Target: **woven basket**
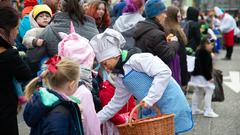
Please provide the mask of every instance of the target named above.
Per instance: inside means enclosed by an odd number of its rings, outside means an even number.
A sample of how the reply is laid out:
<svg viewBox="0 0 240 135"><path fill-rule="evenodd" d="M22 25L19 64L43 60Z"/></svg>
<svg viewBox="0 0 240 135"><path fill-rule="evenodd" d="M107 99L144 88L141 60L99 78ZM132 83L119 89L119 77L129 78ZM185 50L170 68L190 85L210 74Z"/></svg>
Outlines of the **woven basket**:
<svg viewBox="0 0 240 135"><path fill-rule="evenodd" d="M158 115L159 116L148 118L140 119L133 121L132 120L132 116L135 111L142 105L138 104L132 111L130 115L129 121L127 124L117 125L120 135L173 135L175 134L174 127L174 114L161 114L159 108L155 106L156 107L153 107L156 111Z"/></svg>

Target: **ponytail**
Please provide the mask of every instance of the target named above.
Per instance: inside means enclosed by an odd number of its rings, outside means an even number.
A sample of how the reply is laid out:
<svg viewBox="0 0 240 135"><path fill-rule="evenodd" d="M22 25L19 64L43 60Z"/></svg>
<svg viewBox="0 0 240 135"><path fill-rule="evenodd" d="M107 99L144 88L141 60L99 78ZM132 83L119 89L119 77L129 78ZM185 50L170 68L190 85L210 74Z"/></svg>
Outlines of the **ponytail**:
<svg viewBox="0 0 240 135"><path fill-rule="evenodd" d="M36 91L39 87L38 84L40 80L41 82L43 78L44 79L46 84L48 84L48 82L46 78L48 71L44 71L40 76L36 77L33 79L26 85L25 90L25 95L27 99L28 100L29 100L34 92L35 89Z"/></svg>

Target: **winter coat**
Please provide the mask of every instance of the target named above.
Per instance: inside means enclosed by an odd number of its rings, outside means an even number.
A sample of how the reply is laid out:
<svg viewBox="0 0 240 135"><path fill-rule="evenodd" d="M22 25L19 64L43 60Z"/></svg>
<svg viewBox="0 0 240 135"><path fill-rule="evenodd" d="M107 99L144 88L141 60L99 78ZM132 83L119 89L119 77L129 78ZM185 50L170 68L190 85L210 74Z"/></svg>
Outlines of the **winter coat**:
<svg viewBox="0 0 240 135"><path fill-rule="evenodd" d="M127 50L135 46L135 40L133 39L134 29L135 25L140 21L142 21L146 19L139 13L124 13L123 15L118 18L113 26L113 30L114 29L122 34L126 41L126 43L123 49L126 49Z"/></svg>
<svg viewBox="0 0 240 135"><path fill-rule="evenodd" d="M18 30L19 32L16 39L16 45L18 50L21 51L26 51L26 48L22 43L23 38L26 32L31 29L30 21L29 19L29 15L25 15L20 22Z"/></svg>
<svg viewBox="0 0 240 135"><path fill-rule="evenodd" d="M46 42L46 47L43 47L45 50L42 56L43 56L46 54L50 56L50 57L58 53L58 44L61 40L61 39L58 33L61 32L63 32L69 34L70 32L70 22L73 21L73 24L75 28L76 33L77 33L86 38L89 40L94 36L99 33L97 29L96 25L93 18L86 16L85 17L84 25L80 25L82 24L79 22L78 23L71 20L68 14L69 13L62 12L58 12L60 13L56 13L53 19L51 24L47 26L44 30L40 35L39 38L44 39Z"/></svg>
<svg viewBox="0 0 240 135"><path fill-rule="evenodd" d="M30 80L31 78L31 73L29 68L23 61L20 57L17 50L12 48L12 46L0 37L0 47L2 47L6 49L6 50L0 53L0 92L1 90L0 99L0 129L0 134L2 134L17 135L18 130L17 119L17 107L18 101L13 82L13 78L15 77L17 81L21 82Z"/></svg>
<svg viewBox="0 0 240 135"><path fill-rule="evenodd" d="M29 15L29 19L31 27L31 29L26 32L23 38L22 44L28 49L34 48L33 41L35 38L36 40L38 36L39 38L40 33L45 29L43 28L41 28L36 21L32 16L32 11ZM31 56L30 57L31 59Z"/></svg>
<svg viewBox="0 0 240 135"><path fill-rule="evenodd" d="M172 59L175 58L176 54L178 50L179 44L178 42L173 42L167 43L166 38L165 31L164 33L164 28L155 21L150 19L146 19L148 20L138 22L135 28L135 31L133 37L135 39L135 43L136 47L139 47L142 51L143 52L148 52L158 56L159 58L167 64L169 64Z"/></svg>
<svg viewBox="0 0 240 135"><path fill-rule="evenodd" d="M83 135L83 129L81 119L81 114L77 104L62 97L61 95L54 91L43 88L40 88L40 90L35 92L34 93L30 101L27 103L23 114L24 120L29 127L31 128L30 135L47 135L51 134L58 135Z"/></svg>
<svg viewBox="0 0 240 135"><path fill-rule="evenodd" d="M204 49L199 49L198 51L197 49L195 63L194 71L192 73L193 76L202 75L207 80L211 80L212 78L212 71L213 67L211 54Z"/></svg>
<svg viewBox="0 0 240 135"><path fill-rule="evenodd" d="M197 9L190 7L187 11L187 16L186 20L189 21L190 21L189 24L189 28L188 35L187 40L188 38L188 42L187 46L192 48L195 51L198 45L199 47L201 38L200 28L200 24L198 22L199 11Z"/></svg>
<svg viewBox="0 0 240 135"><path fill-rule="evenodd" d="M129 113L130 115L130 113L135 106L135 100L132 95L132 97L131 97L128 101L126 105L124 106L123 107L119 112L115 114L113 118L109 119L115 124L113 125L118 125L126 123L127 117L122 114L124 114ZM102 81L104 82L100 83L100 87L99 96L101 100L103 106L106 106L111 100L114 95L115 91L115 87L108 81Z"/></svg>

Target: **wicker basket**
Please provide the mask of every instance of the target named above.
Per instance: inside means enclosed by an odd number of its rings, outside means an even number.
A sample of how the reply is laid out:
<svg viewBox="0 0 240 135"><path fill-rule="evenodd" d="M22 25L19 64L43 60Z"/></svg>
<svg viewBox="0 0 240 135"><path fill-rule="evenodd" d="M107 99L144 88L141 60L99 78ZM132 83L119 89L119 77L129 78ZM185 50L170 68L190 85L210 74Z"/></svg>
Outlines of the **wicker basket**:
<svg viewBox="0 0 240 135"><path fill-rule="evenodd" d="M124 124L117 126L119 131L120 135L173 135L175 134L174 127L174 114L161 114L159 108L155 106L156 107L153 107L156 111L158 115L159 116L148 118L140 119L133 121L132 120L132 116L135 111L142 105L138 104L132 111L130 115L129 122L126 124Z"/></svg>

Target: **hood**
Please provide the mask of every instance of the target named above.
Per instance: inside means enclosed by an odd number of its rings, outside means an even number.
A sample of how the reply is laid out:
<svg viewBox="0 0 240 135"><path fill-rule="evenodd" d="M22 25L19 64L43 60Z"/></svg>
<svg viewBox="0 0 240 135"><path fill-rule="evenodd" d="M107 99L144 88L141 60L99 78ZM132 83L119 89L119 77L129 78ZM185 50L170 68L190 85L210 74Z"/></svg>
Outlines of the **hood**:
<svg viewBox="0 0 240 135"><path fill-rule="evenodd" d="M189 7L187 11L187 18L185 19L190 20L192 20L198 22L199 10L195 9L197 8Z"/></svg>
<svg viewBox="0 0 240 135"><path fill-rule="evenodd" d="M29 127L35 127L42 118L48 112L51 110L60 103L61 96L56 96L59 95L55 92L48 90L44 88L40 88L40 90L35 92L34 93L30 101L27 103L23 114L24 120Z"/></svg>
<svg viewBox="0 0 240 135"><path fill-rule="evenodd" d="M33 11L32 10L29 14L29 19L31 27L31 29L34 28L40 28L40 27L33 17L32 14Z"/></svg>
<svg viewBox="0 0 240 135"><path fill-rule="evenodd" d="M139 22L137 24L135 27L135 31L133 35L133 38L136 39L140 38L140 37L149 31L153 29L159 29L163 31L164 31L163 27L153 20L149 19L147 19L147 20Z"/></svg>
<svg viewBox="0 0 240 135"><path fill-rule="evenodd" d="M114 29L120 32L123 32L133 28L139 21L142 21L146 19L143 17L142 16L140 13L124 13L123 15L118 18L113 26L113 30Z"/></svg>

